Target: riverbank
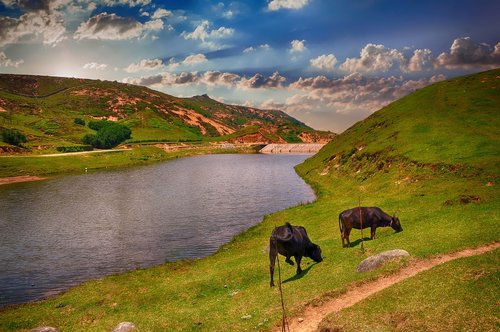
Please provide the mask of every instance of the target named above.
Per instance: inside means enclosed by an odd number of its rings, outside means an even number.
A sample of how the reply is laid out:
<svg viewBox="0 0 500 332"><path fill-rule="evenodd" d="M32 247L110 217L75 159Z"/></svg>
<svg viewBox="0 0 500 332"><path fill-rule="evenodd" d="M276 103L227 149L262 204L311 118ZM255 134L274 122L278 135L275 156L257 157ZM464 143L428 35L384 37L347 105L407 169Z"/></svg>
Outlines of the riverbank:
<svg viewBox="0 0 500 332"><path fill-rule="evenodd" d="M14 177L8 177L0 178L0 185L10 184L14 183L25 182L37 181L47 179L46 177L34 176L16 176Z"/></svg>
<svg viewBox="0 0 500 332"><path fill-rule="evenodd" d="M234 146L226 147L218 145L212 146L191 146L187 148L166 149L162 146L146 145L129 146L124 149L72 153L52 155L46 155L2 156L0 159L0 184L7 184L22 181L30 181L44 178L60 174L75 173L81 173L99 170L143 165L187 156L209 154L242 153L256 153L259 147L247 146Z"/></svg>

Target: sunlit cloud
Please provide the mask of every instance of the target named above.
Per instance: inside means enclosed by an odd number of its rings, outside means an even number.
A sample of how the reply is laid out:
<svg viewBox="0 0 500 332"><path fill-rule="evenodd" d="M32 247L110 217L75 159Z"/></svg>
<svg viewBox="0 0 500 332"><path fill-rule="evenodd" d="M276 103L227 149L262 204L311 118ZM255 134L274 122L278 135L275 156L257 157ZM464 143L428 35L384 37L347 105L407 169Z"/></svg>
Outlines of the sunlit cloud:
<svg viewBox="0 0 500 332"><path fill-rule="evenodd" d="M23 59L13 60L9 59L4 52L0 52L0 67L13 67L17 68L18 67L22 64L24 63L24 60Z"/></svg>
<svg viewBox="0 0 500 332"><path fill-rule="evenodd" d="M300 9L307 5L309 2L309 0L274 0L270 1L267 8L272 11L276 11L282 9Z"/></svg>
<svg viewBox="0 0 500 332"><path fill-rule="evenodd" d="M107 68L109 66L106 64L101 64L94 62L90 62L92 63L88 63L83 66L84 69L99 70L103 70Z"/></svg>

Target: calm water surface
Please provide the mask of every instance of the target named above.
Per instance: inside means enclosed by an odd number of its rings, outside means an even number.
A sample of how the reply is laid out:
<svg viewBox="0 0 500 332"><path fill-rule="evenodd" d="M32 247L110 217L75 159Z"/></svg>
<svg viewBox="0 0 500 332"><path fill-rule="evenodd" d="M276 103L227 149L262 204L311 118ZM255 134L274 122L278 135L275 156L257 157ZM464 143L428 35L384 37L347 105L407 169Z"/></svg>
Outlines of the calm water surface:
<svg viewBox="0 0 500 332"><path fill-rule="evenodd" d="M237 234L261 221L264 215L314 199L314 193L295 172L292 167L309 157L305 155L211 155L185 158L150 166L114 171L62 177L45 181L0 186L0 305L25 302L49 296L89 279L142 267L147 267L178 259L202 257L211 254Z"/></svg>

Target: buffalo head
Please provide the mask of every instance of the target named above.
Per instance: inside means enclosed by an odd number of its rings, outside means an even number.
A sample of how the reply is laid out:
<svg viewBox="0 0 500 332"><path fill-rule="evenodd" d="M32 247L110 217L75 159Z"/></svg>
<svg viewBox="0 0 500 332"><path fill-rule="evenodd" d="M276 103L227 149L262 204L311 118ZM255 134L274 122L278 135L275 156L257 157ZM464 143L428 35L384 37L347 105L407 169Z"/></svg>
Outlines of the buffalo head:
<svg viewBox="0 0 500 332"><path fill-rule="evenodd" d="M395 216L394 215L391 219L391 225L390 225L396 232L400 232L404 230L403 229L400 222L399 218Z"/></svg>
<svg viewBox="0 0 500 332"><path fill-rule="evenodd" d="M316 262L318 263L322 261L323 259L321 255L321 250L320 246L312 243L310 243L306 249L306 253L305 256L310 258Z"/></svg>

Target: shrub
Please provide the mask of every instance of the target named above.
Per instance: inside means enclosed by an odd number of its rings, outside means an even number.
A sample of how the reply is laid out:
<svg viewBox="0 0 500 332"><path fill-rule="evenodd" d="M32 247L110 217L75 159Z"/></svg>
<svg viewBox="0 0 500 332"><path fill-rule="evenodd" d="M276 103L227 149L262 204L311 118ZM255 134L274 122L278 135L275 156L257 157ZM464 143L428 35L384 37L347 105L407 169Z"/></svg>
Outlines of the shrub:
<svg viewBox="0 0 500 332"><path fill-rule="evenodd" d="M25 135L18 131L16 130L6 129L2 131L2 140L7 143L10 144L17 146L21 146L21 144L27 142L27 139Z"/></svg>
<svg viewBox="0 0 500 332"><path fill-rule="evenodd" d="M89 145L78 145L74 146L61 146L56 148L57 151L65 153L72 152L91 151L93 150L93 146Z"/></svg>
<svg viewBox="0 0 500 332"><path fill-rule="evenodd" d="M74 121L75 124L85 126L85 121L83 119L79 118L75 118Z"/></svg>

